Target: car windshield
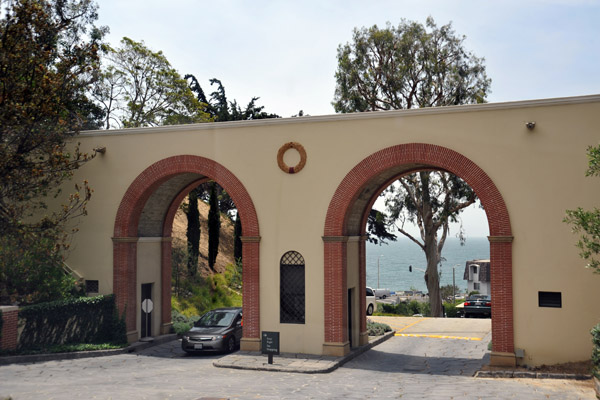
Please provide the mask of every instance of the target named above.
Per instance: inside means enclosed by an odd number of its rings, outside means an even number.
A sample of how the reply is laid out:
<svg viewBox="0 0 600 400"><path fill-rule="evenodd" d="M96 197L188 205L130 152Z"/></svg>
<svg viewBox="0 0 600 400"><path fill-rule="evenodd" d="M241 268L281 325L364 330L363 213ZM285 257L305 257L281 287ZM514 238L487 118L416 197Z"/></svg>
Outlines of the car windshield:
<svg viewBox="0 0 600 400"><path fill-rule="evenodd" d="M226 327L230 325L235 315L235 312L229 311L211 311L207 313L193 325L196 327Z"/></svg>

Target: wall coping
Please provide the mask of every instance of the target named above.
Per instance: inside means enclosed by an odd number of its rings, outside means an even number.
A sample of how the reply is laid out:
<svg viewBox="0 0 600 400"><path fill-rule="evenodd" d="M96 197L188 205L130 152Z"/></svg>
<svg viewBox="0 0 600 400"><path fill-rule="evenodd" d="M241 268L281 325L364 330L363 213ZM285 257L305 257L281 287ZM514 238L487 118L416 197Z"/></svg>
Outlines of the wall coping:
<svg viewBox="0 0 600 400"><path fill-rule="evenodd" d="M515 101L452 106L433 107L414 109L393 110L372 112L365 112L282 118L265 119L246 121L239 121L204 123L150 127L104 130L82 131L78 137L118 136L125 135L171 132L198 131L212 131L216 129L253 127L306 123L344 121L367 119L390 118L417 115L425 115L446 114L481 111L489 111L509 109L520 109L534 107L553 106L600 102L600 94L591 95Z"/></svg>
<svg viewBox="0 0 600 400"><path fill-rule="evenodd" d="M19 307L17 306L9 306L3 305L5 306L0 306L0 311L4 313L5 312L19 311Z"/></svg>

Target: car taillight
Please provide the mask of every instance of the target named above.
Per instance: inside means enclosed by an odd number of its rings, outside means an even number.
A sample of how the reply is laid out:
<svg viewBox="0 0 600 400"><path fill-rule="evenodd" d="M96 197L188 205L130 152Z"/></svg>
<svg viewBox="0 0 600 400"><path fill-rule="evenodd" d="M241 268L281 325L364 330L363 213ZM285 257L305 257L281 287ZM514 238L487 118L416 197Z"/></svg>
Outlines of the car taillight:
<svg viewBox="0 0 600 400"><path fill-rule="evenodd" d="M491 306L491 302L486 302L485 305L487 306Z"/></svg>
<svg viewBox="0 0 600 400"><path fill-rule="evenodd" d="M465 301L464 306L470 306L473 305L469 302L466 302Z"/></svg>

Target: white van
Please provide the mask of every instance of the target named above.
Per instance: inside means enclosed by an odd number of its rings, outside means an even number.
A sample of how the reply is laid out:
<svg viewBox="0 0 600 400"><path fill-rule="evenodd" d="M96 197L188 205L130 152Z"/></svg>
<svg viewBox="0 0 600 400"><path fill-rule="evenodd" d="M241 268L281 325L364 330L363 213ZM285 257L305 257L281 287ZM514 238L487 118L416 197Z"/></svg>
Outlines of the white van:
<svg viewBox="0 0 600 400"><path fill-rule="evenodd" d="M376 309L377 307L376 301L376 297L372 288L368 287L366 287L366 314L371 316Z"/></svg>

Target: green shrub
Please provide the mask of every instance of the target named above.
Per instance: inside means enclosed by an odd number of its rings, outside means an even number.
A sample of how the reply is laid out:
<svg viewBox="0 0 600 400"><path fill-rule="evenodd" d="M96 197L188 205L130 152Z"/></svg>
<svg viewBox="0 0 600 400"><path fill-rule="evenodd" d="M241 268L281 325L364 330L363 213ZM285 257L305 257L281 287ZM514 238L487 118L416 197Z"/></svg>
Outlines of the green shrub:
<svg viewBox="0 0 600 400"><path fill-rule="evenodd" d="M593 374L600 379L600 323L591 330L592 337L592 341L594 345L592 353Z"/></svg>
<svg viewBox="0 0 600 400"><path fill-rule="evenodd" d="M385 334L385 332L389 332L391 331L391 327L389 325L381 323L373 322L369 320L367 320L367 327L368 335L371 336L381 336Z"/></svg>
<svg viewBox="0 0 600 400"><path fill-rule="evenodd" d="M384 314L390 314L406 316L412 316L416 314L420 314L424 316L431 316L430 307L429 302L421 302L414 300L410 302L403 302L396 304L378 303L378 311Z"/></svg>
<svg viewBox="0 0 600 400"><path fill-rule="evenodd" d="M451 318L456 318L460 317L458 313L458 311L456 307L456 304L448 302L443 304L446 315L446 317Z"/></svg>
<svg viewBox="0 0 600 400"><path fill-rule="evenodd" d="M88 297L66 300L62 300L23 307L19 312L19 325L22 329L18 345L18 350L35 349L43 349L55 345L75 343L103 343L122 344L127 342L124 315L120 318L117 312L114 295Z"/></svg>
<svg viewBox="0 0 600 400"><path fill-rule="evenodd" d="M176 334L180 335L191 329L195 321L199 320L199 316L187 316L181 313L176 309L172 309L172 316L173 330Z"/></svg>
<svg viewBox="0 0 600 400"><path fill-rule="evenodd" d="M0 236L0 292L9 299L10 303L18 302L21 306L83 296L73 276L66 274L63 269L63 260L54 237L49 233L27 233L17 234L13 232Z"/></svg>

